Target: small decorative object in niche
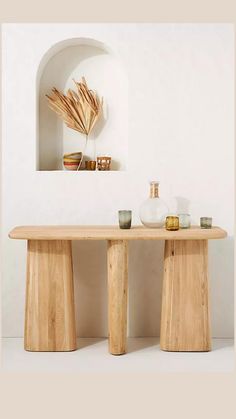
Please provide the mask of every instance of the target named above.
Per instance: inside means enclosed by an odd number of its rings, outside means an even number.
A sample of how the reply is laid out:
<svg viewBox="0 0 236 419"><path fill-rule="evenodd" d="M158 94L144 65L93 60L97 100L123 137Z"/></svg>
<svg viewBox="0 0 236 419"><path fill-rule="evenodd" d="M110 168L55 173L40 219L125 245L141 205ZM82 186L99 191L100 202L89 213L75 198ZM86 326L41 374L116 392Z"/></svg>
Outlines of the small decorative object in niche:
<svg viewBox="0 0 236 419"><path fill-rule="evenodd" d="M166 222L165 224L166 230L171 231L175 231L179 230L179 217L177 216L167 216L166 218Z"/></svg>
<svg viewBox="0 0 236 419"><path fill-rule="evenodd" d="M166 204L159 198L159 182L155 181L150 181L150 195L148 199L144 201L140 208L140 217L142 224L147 227L156 228L163 227L165 222L166 215L168 214L168 208Z"/></svg>
<svg viewBox="0 0 236 419"><path fill-rule="evenodd" d="M111 162L111 157L104 156L101 156L97 157L97 169L101 171L110 170Z"/></svg>
<svg viewBox="0 0 236 419"><path fill-rule="evenodd" d="M120 210L118 211L119 219L119 227L122 229L130 229L131 227L132 215L132 211L130 210Z"/></svg>
<svg viewBox="0 0 236 419"><path fill-rule="evenodd" d="M88 160L90 161L85 161L85 170L92 170L92 171L96 170L96 161Z"/></svg>
<svg viewBox="0 0 236 419"><path fill-rule="evenodd" d="M200 224L201 228L206 229L208 229L212 227L212 217L201 217L200 220Z"/></svg>
<svg viewBox="0 0 236 419"><path fill-rule="evenodd" d="M83 155L85 154L89 135L100 117L102 113L103 103L103 99L98 96L94 91L88 88L85 78L83 77L81 82L74 81L77 88L77 92L71 89L69 89L66 95L58 90L54 87L52 90L51 96L46 95L49 103L49 107L63 120L68 127L86 136L86 140ZM82 158L77 169L78 171L82 163ZM93 161L95 161L95 150L94 152Z"/></svg>
<svg viewBox="0 0 236 419"><path fill-rule="evenodd" d="M78 152L74 153L66 154L63 156L63 162L65 169L70 170L78 170L78 168L82 159L82 152Z"/></svg>
<svg viewBox="0 0 236 419"><path fill-rule="evenodd" d="M190 214L186 214L182 213L183 214L178 214L179 220L179 225L181 229L190 228L191 223L190 222Z"/></svg>

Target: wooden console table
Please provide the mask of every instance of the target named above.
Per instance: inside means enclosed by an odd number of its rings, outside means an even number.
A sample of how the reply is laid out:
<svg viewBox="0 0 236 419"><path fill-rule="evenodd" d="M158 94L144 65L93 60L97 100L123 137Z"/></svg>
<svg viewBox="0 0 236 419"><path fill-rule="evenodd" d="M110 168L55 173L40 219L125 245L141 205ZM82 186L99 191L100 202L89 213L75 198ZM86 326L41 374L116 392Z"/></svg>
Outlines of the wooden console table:
<svg viewBox="0 0 236 419"><path fill-rule="evenodd" d="M198 227L172 232L161 229L151 229L140 226L134 227L129 230L122 230L115 226L69 226L22 226L14 228L8 236L13 239L23 239L28 241L27 275L25 321L25 349L31 351L68 351L76 349L76 339L71 240L106 240L108 244L107 256L108 278L109 351L115 355L126 353L127 309L128 268L128 240L165 240L164 269L161 322L161 336L160 341L161 349L169 351L210 351L211 345L208 287L208 239L220 239L226 237L226 232L218 227L210 229L202 229Z"/></svg>

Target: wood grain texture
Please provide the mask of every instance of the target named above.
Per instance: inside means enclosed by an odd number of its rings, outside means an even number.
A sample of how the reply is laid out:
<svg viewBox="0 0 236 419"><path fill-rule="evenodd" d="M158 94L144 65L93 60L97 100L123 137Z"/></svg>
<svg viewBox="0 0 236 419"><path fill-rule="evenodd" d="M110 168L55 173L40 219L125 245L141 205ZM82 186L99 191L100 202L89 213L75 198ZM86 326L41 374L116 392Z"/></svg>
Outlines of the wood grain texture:
<svg viewBox="0 0 236 419"><path fill-rule="evenodd" d="M227 233L219 227L214 227L210 229L202 229L199 227L192 227L189 229L181 229L177 231L168 231L163 228L147 228L143 226L135 226L130 229L124 230L121 229L117 226L87 226L69 225L67 226L22 226L16 227L9 233L9 237L13 239L42 240L153 240L187 240L218 239L226 237Z"/></svg>
<svg viewBox="0 0 236 419"><path fill-rule="evenodd" d="M111 354L116 355L122 354L126 352L127 328L127 298L128 276L128 256L127 241L109 241L108 244L107 260L108 266L108 307L109 341L109 350Z"/></svg>
<svg viewBox="0 0 236 419"><path fill-rule="evenodd" d="M71 241L46 241L28 240L27 267L26 303L25 318L25 349L31 351L69 351L76 350L75 312L74 307L74 295L71 244Z"/></svg>
<svg viewBox="0 0 236 419"><path fill-rule="evenodd" d="M173 351L207 351L211 350L210 326L208 294L208 244L207 240L195 240L193 241L166 241L165 246L164 274L162 298L161 329L160 345L162 350Z"/></svg>

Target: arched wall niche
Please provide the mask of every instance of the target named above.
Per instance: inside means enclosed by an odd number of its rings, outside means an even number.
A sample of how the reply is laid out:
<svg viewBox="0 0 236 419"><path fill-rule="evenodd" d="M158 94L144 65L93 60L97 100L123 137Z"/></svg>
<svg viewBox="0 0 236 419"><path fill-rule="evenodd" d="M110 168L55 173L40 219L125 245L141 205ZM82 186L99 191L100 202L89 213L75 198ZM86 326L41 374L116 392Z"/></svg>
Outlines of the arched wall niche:
<svg viewBox="0 0 236 419"><path fill-rule="evenodd" d="M94 39L84 38L72 38L58 43L49 49L40 62L37 75L37 144L36 169L45 171L56 170L63 170L62 157L66 152L84 151L85 139L83 135L67 127L63 122L48 106L47 100L45 95L50 93L53 86L65 92L70 88L74 88L73 78L78 81L84 76L90 88L96 91L104 100L104 111L102 117L91 134L91 140L86 152L87 157L92 157L93 146L95 142L96 155L110 155L112 159L111 170L126 170L127 164L128 140L128 78L121 58L108 46Z"/></svg>

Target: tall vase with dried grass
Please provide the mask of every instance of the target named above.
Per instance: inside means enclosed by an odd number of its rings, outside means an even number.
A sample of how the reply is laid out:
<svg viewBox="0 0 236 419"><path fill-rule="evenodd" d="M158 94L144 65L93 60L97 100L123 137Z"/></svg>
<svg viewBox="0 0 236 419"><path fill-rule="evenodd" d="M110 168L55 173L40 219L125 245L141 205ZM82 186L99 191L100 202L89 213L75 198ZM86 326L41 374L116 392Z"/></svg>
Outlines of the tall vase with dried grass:
<svg viewBox="0 0 236 419"><path fill-rule="evenodd" d="M80 169L86 149L89 136L102 113L103 105L103 98L99 98L96 92L88 88L88 86L84 77L82 77L81 83L73 80L77 88L77 92L71 89L68 90L66 94L53 87L51 95L52 96L46 95L48 100L49 106L65 123L68 127L85 135L85 145L83 154L77 170Z"/></svg>

